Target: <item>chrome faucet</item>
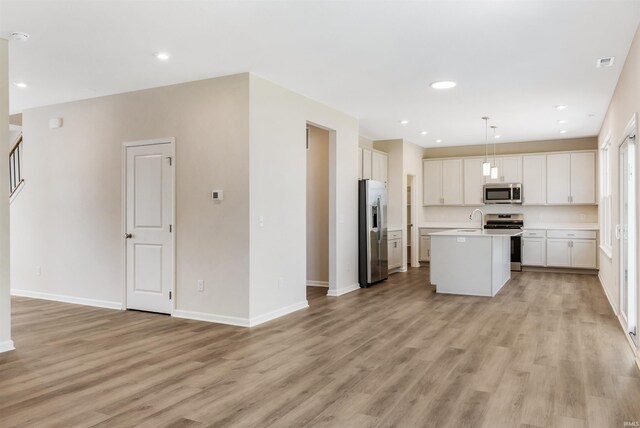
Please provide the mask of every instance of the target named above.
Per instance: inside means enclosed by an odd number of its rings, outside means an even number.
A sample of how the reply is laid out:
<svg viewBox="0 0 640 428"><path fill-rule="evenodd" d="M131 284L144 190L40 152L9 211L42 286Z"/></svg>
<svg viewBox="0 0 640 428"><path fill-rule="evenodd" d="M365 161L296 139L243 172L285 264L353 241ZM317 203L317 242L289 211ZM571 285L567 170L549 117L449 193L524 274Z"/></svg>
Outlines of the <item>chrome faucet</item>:
<svg viewBox="0 0 640 428"><path fill-rule="evenodd" d="M472 211L472 212L469 216L469 220L472 220L475 213L478 212L481 214L480 221L480 229L482 229L483 225L483 221L484 215L483 211L479 209L476 209Z"/></svg>

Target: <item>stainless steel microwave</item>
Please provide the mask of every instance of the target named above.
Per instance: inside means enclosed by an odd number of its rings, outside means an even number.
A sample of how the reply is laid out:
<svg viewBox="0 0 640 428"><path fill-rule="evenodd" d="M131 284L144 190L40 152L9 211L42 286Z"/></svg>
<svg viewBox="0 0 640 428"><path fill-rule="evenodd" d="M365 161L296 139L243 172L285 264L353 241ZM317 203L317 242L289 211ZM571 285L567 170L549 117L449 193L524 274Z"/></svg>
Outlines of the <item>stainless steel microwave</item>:
<svg viewBox="0 0 640 428"><path fill-rule="evenodd" d="M522 204L522 185L519 183L498 183L496 184L484 184L484 204Z"/></svg>

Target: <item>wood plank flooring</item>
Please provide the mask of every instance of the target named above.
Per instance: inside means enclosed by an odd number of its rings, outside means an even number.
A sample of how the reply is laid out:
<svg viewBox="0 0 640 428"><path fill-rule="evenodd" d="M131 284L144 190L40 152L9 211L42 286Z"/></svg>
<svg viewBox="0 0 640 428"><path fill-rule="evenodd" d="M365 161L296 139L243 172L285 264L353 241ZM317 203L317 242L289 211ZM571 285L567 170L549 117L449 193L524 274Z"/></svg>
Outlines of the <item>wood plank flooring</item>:
<svg viewBox="0 0 640 428"><path fill-rule="evenodd" d="M325 297L326 289L308 288L310 308L251 329L225 326L133 311L122 312L25 298L13 299L14 337L18 350L0 355L0 427L195 427L199 426L232 427L593 427L620 427L640 421L640 376L623 333L595 276L529 272L516 274L495 299L439 295L426 283L427 267L392 275L387 282L337 298Z"/></svg>

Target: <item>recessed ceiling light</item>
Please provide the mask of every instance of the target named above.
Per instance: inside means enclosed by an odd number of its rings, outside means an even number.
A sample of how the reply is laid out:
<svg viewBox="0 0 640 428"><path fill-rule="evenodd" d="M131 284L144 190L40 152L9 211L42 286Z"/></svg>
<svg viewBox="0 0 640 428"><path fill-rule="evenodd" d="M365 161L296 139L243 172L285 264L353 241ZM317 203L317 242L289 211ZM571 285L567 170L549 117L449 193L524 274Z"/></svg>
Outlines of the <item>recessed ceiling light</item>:
<svg viewBox="0 0 640 428"><path fill-rule="evenodd" d="M605 57L603 58L599 58L596 63L596 67L599 68L606 67L610 67L614 64L615 57Z"/></svg>
<svg viewBox="0 0 640 428"><path fill-rule="evenodd" d="M422 131L421 130L420 135L427 135L428 133L428 131Z"/></svg>
<svg viewBox="0 0 640 428"><path fill-rule="evenodd" d="M10 36L10 40L15 41L26 41L30 38L29 34L20 32L12 32Z"/></svg>
<svg viewBox="0 0 640 428"><path fill-rule="evenodd" d="M436 143L440 143L443 141L440 139L436 139L435 141Z"/></svg>
<svg viewBox="0 0 640 428"><path fill-rule="evenodd" d="M501 135L495 135L495 137L493 138L500 139L501 137Z"/></svg>
<svg viewBox="0 0 640 428"><path fill-rule="evenodd" d="M567 133L567 130L561 130L559 131L562 135L563 134Z"/></svg>
<svg viewBox="0 0 640 428"><path fill-rule="evenodd" d="M164 61L168 60L170 57L168 53L164 52L156 52L152 55L158 59Z"/></svg>
<svg viewBox="0 0 640 428"><path fill-rule="evenodd" d="M454 87L457 85L456 82L452 81L437 81L432 83L431 82L431 87L435 89L449 89Z"/></svg>
<svg viewBox="0 0 640 428"><path fill-rule="evenodd" d="M557 105L554 107L558 110L563 110L567 108L569 106L565 105Z"/></svg>
<svg viewBox="0 0 640 428"><path fill-rule="evenodd" d="M24 82L14 82L14 85L17 87L22 88L26 88L29 86Z"/></svg>
<svg viewBox="0 0 640 428"><path fill-rule="evenodd" d="M409 120L403 119L405 120L401 120L398 122L402 125L407 125L409 122Z"/></svg>
<svg viewBox="0 0 640 428"><path fill-rule="evenodd" d="M558 120L557 123L562 124L567 123L567 119L560 119L562 120Z"/></svg>

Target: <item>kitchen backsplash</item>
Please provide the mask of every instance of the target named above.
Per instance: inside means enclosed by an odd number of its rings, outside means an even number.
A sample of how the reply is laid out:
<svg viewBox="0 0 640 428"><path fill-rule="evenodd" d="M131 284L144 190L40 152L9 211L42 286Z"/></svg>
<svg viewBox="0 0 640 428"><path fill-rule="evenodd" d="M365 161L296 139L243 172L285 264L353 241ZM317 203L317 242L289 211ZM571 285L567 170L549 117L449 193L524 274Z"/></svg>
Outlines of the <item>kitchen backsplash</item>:
<svg viewBox="0 0 640 428"><path fill-rule="evenodd" d="M471 206L467 207L422 207L422 223L439 222L460 222L479 223L476 216L471 222L468 217L472 211L477 208L481 209L485 214L492 213L523 213L525 218L525 223L598 223L598 206L537 206L515 205L486 205L478 207Z"/></svg>

